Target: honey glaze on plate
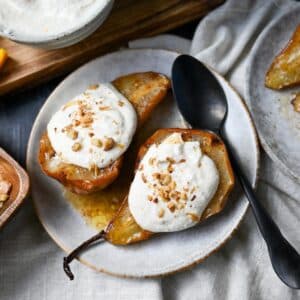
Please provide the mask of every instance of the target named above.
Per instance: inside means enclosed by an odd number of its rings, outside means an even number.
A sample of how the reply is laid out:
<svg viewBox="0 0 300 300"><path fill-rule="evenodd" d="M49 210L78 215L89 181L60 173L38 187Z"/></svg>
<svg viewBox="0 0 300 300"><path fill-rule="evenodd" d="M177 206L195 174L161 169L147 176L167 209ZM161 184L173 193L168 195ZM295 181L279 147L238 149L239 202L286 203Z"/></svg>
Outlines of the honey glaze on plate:
<svg viewBox="0 0 300 300"><path fill-rule="evenodd" d="M75 194L67 190L64 191L64 196L72 206L85 220L86 224L100 231L106 227L113 217L118 210L121 204L127 193L130 182L129 177L123 176L107 188L102 191L87 195L83 195Z"/></svg>
<svg viewBox="0 0 300 300"><path fill-rule="evenodd" d="M76 211L84 218L86 224L100 231L106 227L120 207L124 199L128 192L131 181L133 177L133 171L135 162L135 158L140 144L136 139L130 147L123 162L123 165L118 179L109 186L103 190L90 194L81 195L70 192L69 190L65 189L64 194L65 197Z"/></svg>

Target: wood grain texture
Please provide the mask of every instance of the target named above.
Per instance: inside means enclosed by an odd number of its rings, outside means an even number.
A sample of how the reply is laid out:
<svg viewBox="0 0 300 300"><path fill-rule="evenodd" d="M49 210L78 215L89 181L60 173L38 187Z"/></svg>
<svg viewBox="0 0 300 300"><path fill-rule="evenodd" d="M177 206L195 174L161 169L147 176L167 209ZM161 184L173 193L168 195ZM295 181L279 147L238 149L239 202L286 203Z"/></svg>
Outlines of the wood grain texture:
<svg viewBox="0 0 300 300"><path fill-rule="evenodd" d="M196 19L204 15L217 6L224 2L223 0L150 0L117 0L110 16L100 28L92 36L77 44L63 49L55 50L46 50L38 49L23 45L17 44L6 39L0 39L0 46L7 49L10 57L0 75L0 95L36 85L73 69L85 62L99 55L114 50L127 43L129 40L142 37L151 36L177 27L192 20Z"/></svg>

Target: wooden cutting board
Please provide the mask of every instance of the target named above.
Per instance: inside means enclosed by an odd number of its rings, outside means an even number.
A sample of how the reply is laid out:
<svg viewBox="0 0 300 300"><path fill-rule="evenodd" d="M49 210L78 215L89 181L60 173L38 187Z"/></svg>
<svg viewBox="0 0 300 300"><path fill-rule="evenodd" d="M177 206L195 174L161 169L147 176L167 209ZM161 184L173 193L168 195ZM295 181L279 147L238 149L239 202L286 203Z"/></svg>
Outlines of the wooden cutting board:
<svg viewBox="0 0 300 300"><path fill-rule="evenodd" d="M129 40L154 35L174 28L205 15L214 8L224 2L224 0L132 0L116 0L111 14L102 26L91 36L78 44L63 49L55 50L43 50L30 47L15 43L6 39L0 38L0 47L6 48L10 57L0 74L0 95L26 88L33 86L74 69L85 62L104 53L112 51L127 43Z"/></svg>

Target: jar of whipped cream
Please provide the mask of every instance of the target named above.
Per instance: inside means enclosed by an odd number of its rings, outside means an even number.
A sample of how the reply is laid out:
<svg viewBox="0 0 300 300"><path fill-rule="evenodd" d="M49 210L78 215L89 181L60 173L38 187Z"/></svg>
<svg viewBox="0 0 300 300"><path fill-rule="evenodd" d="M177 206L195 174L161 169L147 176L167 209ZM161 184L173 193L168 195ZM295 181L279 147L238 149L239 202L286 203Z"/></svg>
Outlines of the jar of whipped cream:
<svg viewBox="0 0 300 300"><path fill-rule="evenodd" d="M0 35L8 38L14 41L48 49L65 47L76 43L85 38L92 33L104 22L112 8L114 0L8 0L0 0Z"/></svg>

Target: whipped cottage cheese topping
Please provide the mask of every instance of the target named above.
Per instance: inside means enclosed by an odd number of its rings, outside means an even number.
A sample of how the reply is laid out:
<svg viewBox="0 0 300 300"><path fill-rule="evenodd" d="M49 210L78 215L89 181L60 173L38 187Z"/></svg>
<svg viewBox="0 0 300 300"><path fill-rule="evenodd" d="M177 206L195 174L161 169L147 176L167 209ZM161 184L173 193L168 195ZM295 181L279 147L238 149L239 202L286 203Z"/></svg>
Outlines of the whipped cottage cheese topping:
<svg viewBox="0 0 300 300"><path fill-rule="evenodd" d="M95 167L103 168L109 165L121 156L126 150L130 144L136 129L137 121L136 113L131 103L110 84L99 84L91 87L85 92L64 105L59 111L54 114L47 127L48 136L52 146L56 153L55 159L82 167L91 169Z"/></svg>
<svg viewBox="0 0 300 300"><path fill-rule="evenodd" d="M61 33L70 31L81 27L87 23L99 12L104 8L108 1L109 0L0 0L0 30L9 35L32 39L46 38L58 35Z"/></svg>
<svg viewBox="0 0 300 300"><path fill-rule="evenodd" d="M141 161L130 189L128 200L130 210L137 223L144 229L154 232L169 232L182 230L193 226L197 224L203 212L217 190L219 182L219 173L213 161L207 156L202 153L199 142L195 141L183 141L180 133L174 133L167 138L160 144L151 146Z"/></svg>

